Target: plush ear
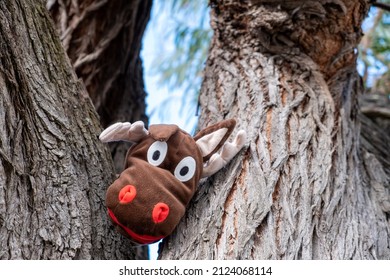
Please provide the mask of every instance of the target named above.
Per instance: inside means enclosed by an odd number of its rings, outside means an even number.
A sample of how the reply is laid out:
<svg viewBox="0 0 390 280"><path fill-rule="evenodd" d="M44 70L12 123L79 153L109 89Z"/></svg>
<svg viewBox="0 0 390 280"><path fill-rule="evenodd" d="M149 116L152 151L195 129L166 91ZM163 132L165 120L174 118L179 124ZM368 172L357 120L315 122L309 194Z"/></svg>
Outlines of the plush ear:
<svg viewBox="0 0 390 280"><path fill-rule="evenodd" d="M222 147L221 152L213 154L211 158L206 162L203 168L202 174L202 178L210 176L214 174L226 165L241 149L245 145L246 139L246 133L244 130L240 130L237 134L235 138L232 142L226 142Z"/></svg>
<svg viewBox="0 0 390 280"><path fill-rule="evenodd" d="M220 149L232 132L237 122L233 119L228 119L215 124L204 129L197 133L194 138L198 147L201 152L204 163L215 153Z"/></svg>
<svg viewBox="0 0 390 280"><path fill-rule="evenodd" d="M238 132L234 140L230 143L226 141L234 129L236 122L232 118L218 123L199 132L194 138L199 149L203 157L204 166L203 168L202 177L207 177L212 175L218 171L224 166L239 152L246 142L246 133L242 130ZM221 152L217 154L217 152L222 146Z"/></svg>
<svg viewBox="0 0 390 280"><path fill-rule="evenodd" d="M119 122L112 125L107 128L100 134L99 139L103 142L125 141L130 142L139 142L140 140L148 135L148 131L146 130L142 121L137 121L132 124L128 122L123 123Z"/></svg>

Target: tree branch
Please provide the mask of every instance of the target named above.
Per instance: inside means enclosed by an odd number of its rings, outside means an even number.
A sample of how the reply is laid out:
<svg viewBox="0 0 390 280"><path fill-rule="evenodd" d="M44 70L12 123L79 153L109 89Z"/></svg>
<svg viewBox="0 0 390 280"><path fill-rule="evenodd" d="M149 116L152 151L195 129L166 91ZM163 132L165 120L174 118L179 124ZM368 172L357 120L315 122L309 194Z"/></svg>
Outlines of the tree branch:
<svg viewBox="0 0 390 280"><path fill-rule="evenodd" d="M370 117L377 117L386 118L390 119L390 109L386 108L370 107L366 106L368 107L362 107L361 109L362 113Z"/></svg>
<svg viewBox="0 0 390 280"><path fill-rule="evenodd" d="M377 2L375 0L371 2L372 6L383 9L384 10L390 12L390 5L388 4Z"/></svg>
<svg viewBox="0 0 390 280"><path fill-rule="evenodd" d="M364 95L360 98L361 110L362 113L369 117L378 117L388 119L390 119L390 103L387 95L371 93L372 94L368 94Z"/></svg>

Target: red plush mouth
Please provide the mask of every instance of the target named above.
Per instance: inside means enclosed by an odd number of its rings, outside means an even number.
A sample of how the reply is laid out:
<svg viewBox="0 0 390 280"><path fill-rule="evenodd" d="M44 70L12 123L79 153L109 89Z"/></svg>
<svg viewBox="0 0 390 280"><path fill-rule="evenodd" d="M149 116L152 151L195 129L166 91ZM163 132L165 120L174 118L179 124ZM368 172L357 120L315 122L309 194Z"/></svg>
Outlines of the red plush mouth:
<svg viewBox="0 0 390 280"><path fill-rule="evenodd" d="M108 209L108 213L113 222L120 226L121 228L125 230L128 235L135 241L140 244L150 244L155 242L165 237L166 236L159 236L159 237L147 235L141 235L136 233L120 223L114 214L110 209Z"/></svg>

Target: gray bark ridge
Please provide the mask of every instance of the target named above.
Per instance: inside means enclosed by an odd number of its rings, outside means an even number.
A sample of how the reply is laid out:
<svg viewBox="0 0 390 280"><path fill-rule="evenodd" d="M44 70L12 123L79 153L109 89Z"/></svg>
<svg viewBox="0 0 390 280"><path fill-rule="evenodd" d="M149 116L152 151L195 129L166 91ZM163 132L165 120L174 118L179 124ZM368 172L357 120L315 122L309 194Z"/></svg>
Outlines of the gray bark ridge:
<svg viewBox="0 0 390 280"><path fill-rule="evenodd" d="M130 244L116 234L108 220L104 204L105 190L112 180L114 172L110 154L97 137L101 130L97 115L83 85L78 81L52 25L48 14L43 4L35 1L6 1L0 3L0 182L0 259L98 259L135 258L135 250L129 249Z"/></svg>

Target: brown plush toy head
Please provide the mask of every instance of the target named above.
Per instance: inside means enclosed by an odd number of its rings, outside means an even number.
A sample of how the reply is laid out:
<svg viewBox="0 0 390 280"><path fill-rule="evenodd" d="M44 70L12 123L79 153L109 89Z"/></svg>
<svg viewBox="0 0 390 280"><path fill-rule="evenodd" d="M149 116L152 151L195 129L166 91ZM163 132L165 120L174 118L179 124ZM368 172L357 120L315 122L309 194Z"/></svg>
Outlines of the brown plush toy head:
<svg viewBox="0 0 390 280"><path fill-rule="evenodd" d="M194 194L200 178L212 175L220 169L235 156L245 143L246 133L240 130L232 144L225 142L234 129L235 121L231 119L216 124L201 131L193 138L187 133L175 125L151 125L148 132L145 128L143 122L139 121L132 124L128 123L116 123L106 129L101 133L100 138L103 142L120 141L128 141L134 143L129 150L126 157L124 170L108 189L106 196L106 204L109 215L120 232L138 244L148 244L156 242L170 234L175 228L184 214L186 207ZM221 148L221 153L217 153Z"/></svg>

